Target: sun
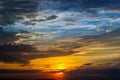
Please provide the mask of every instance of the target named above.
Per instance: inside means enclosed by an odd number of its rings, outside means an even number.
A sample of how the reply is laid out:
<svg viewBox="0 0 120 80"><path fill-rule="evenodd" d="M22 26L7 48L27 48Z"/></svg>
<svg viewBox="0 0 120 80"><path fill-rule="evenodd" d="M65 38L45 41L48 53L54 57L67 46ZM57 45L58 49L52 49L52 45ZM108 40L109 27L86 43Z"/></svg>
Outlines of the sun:
<svg viewBox="0 0 120 80"><path fill-rule="evenodd" d="M64 64L58 64L57 69L62 70L64 70L66 67L66 65Z"/></svg>
<svg viewBox="0 0 120 80"><path fill-rule="evenodd" d="M58 69L60 70L64 70L64 66L59 66Z"/></svg>

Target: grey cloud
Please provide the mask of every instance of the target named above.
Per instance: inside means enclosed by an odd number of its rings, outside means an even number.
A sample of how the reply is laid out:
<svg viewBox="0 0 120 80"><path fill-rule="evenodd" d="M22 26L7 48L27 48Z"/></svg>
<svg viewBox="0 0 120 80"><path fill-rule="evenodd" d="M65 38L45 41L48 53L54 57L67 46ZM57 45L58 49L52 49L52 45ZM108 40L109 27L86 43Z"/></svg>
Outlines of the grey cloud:
<svg viewBox="0 0 120 80"><path fill-rule="evenodd" d="M9 73L34 73L39 72L41 71L35 70L10 70L4 69L0 69L0 73L4 74ZM19 80L19 79L18 78L18 80Z"/></svg>
<svg viewBox="0 0 120 80"><path fill-rule="evenodd" d="M40 19L38 21L37 19L33 19L30 21L36 22L40 22L53 20L57 18L59 16L53 15L49 16L44 19Z"/></svg>
<svg viewBox="0 0 120 80"><path fill-rule="evenodd" d="M22 19L23 15L26 13L30 13L36 10L37 4L38 4L37 1L29 0L1 0L1 4L0 2L2 8L0 8L0 13L1 17L0 22L1 25L6 25L13 24L16 20L21 19Z"/></svg>
<svg viewBox="0 0 120 80"><path fill-rule="evenodd" d="M95 10L89 10L92 8L101 8L114 9L112 8L117 9L119 9L120 7L119 8L120 1L118 0L113 0L115 1L111 0L73 0L75 1L71 0L45 0L47 1L41 0L1 0L0 13L0 24L2 25L6 25L13 24L16 20L23 19L23 16L28 13L32 13L38 11L39 11L38 9L37 11L38 7L38 5L41 4L41 5L40 7L39 5L40 11L50 9L53 10L55 9L60 10L79 10L88 11L86 12L91 13L97 15L97 11ZM43 21L52 20L57 18L57 16L51 16L46 19L48 20L44 20L42 19L37 21ZM48 8L41 9L43 7L47 7ZM51 1L53 2L50 2ZM52 6L52 9L51 8Z"/></svg>
<svg viewBox="0 0 120 80"><path fill-rule="evenodd" d="M115 9L119 9L120 7L119 8L120 1L118 0L50 0L52 1L56 1L54 2L58 1L63 3L67 3L72 4L79 5L83 8L107 8L111 9L109 8Z"/></svg>
<svg viewBox="0 0 120 80"><path fill-rule="evenodd" d="M1 57L0 55L0 61L2 61L8 63L13 63L11 62L16 63L22 63L27 64L28 63L28 59L25 57L28 56L24 54L27 52L31 53L36 51L35 50L31 45L14 44L2 44L4 45L0 45L0 53Z"/></svg>
<svg viewBox="0 0 120 80"><path fill-rule="evenodd" d="M73 52L72 51L66 52L60 50L52 49L46 50L48 51L36 50L36 49L33 45L21 44L2 44L4 45L0 45L0 53L1 57L0 55L0 61L8 63L21 63L25 65L28 64L30 60L38 58L50 57L63 56L73 54Z"/></svg>
<svg viewBox="0 0 120 80"><path fill-rule="evenodd" d="M0 27L0 41L1 45L3 43L11 43L15 41L17 39L19 38L14 35L18 32L8 32L3 30L3 27Z"/></svg>
<svg viewBox="0 0 120 80"><path fill-rule="evenodd" d="M120 69L116 69L114 68L112 69L107 69L93 70L87 70L89 69L84 70L78 69L80 70L71 71L66 74L68 74L66 78L66 80L74 80L72 79L79 80L89 80L87 79L92 80L119 80L120 79L119 75L120 73Z"/></svg>

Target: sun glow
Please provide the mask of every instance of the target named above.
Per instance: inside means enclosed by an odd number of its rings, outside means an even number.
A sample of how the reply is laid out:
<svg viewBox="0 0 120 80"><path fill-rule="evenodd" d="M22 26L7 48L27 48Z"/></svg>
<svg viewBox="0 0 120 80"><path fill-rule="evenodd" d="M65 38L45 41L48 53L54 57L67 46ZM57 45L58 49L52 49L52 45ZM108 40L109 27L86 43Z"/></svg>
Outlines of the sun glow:
<svg viewBox="0 0 120 80"><path fill-rule="evenodd" d="M52 57L48 58L36 59L31 61L31 64L34 69L38 69L43 71L44 72L53 72L51 71L60 72L73 70L82 65L83 65L84 62L81 62L80 59L78 60L79 59L73 56L64 56L62 57Z"/></svg>
<svg viewBox="0 0 120 80"><path fill-rule="evenodd" d="M57 73L60 75L65 74L62 72Z"/></svg>
<svg viewBox="0 0 120 80"><path fill-rule="evenodd" d="M55 68L59 68L57 69L62 70L66 69L66 65L64 64L58 64L58 67Z"/></svg>

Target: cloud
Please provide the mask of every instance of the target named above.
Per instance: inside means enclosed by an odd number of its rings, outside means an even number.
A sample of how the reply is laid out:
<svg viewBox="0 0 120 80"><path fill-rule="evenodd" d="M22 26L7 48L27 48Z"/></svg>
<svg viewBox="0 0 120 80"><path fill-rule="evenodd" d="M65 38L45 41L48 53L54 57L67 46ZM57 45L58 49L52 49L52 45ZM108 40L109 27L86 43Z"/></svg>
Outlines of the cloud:
<svg viewBox="0 0 120 80"><path fill-rule="evenodd" d="M31 41L31 39L30 42L33 43L37 43L39 42L38 39L43 40L53 40L61 38L72 37L79 36L92 35L96 34L97 35L101 34L105 32L110 32L120 27L116 25L120 25L118 17L119 18L120 17L118 12L119 10L116 12L110 9L110 10L102 8L86 8L88 9L81 7L83 8L79 7L82 5L76 5L79 4L87 4L87 2L92 3L93 3L92 1L88 2L90 1L77 0L73 1L64 0L60 1L51 0L43 1L44 0L37 1L29 0L31 1L26 0L26 1L21 0L23 1L18 1L19 2L21 2L19 3L17 3L18 2L16 1L12 1L16 3L19 5L20 5L20 8L25 9L31 9L31 11L26 13L21 11L19 14L16 14L15 11L11 12L11 14L13 13L14 15L22 17L23 18L18 20L16 19L13 23L15 24L4 26L4 29L10 31L15 32L13 31L18 31L18 32L22 30L22 31L24 30L30 32L34 37L35 38L36 36L36 41L35 39ZM38 32L47 33L43 35L34 34L37 32ZM71 6L66 10L62 10L64 6ZM24 39L21 38L18 42L24 40L24 41L29 42L29 37L28 40ZM106 25L110 28L105 31L104 29ZM22 3L26 4L26 6L22 6L21 5L20 3ZM56 7L55 3L58 4L59 8ZM7 5L9 1L7 2L5 2ZM42 6L45 9L41 9ZM37 7L33 6L36 5ZM117 14L117 17L113 17L116 16ZM33 3L33 4L30 3L34 2ZM15 3L15 5L16 8L16 4ZM6 6L8 7L10 5ZM8 20L7 17L6 20ZM101 1L100 2L101 4ZM35 8L37 9L34 9ZM78 10L79 9L81 10ZM37 11L34 11L35 10ZM112 26L109 26L110 25Z"/></svg>
<svg viewBox="0 0 120 80"><path fill-rule="evenodd" d="M35 19L31 20L31 21L36 22L48 21L56 19L58 17L55 15L50 15L52 16L48 16L44 19L37 19L39 20Z"/></svg>
<svg viewBox="0 0 120 80"><path fill-rule="evenodd" d="M13 74L14 73L34 73L39 72L41 71L35 70L10 70L4 69L0 69L0 73L4 74L9 73Z"/></svg>
<svg viewBox="0 0 120 80"><path fill-rule="evenodd" d="M94 60L95 55L105 54L104 53L107 52L105 53L110 53L105 55L106 58L108 54L110 57L106 59L114 58L112 57L116 58L118 57L119 47L107 47L105 48L100 46L99 44L101 44L101 45L106 43L106 40L113 39L111 38L119 36L119 29L117 30L112 32L97 36L88 36L80 38L79 37L71 38L65 38L54 41L54 43L52 42L41 42L41 44L32 45L32 46L25 44L27 45L22 45L18 44L14 45L9 44L1 45L1 47L0 49L2 57L0 57L0 60L4 62L13 63L19 63L28 64L30 60L38 58L52 57L61 56L70 55L72 54L77 55L88 56L92 56ZM18 33L15 35L20 36L22 36L24 38L30 38L28 39L33 40L37 38L35 37L29 33ZM112 49L116 54L113 55L110 50ZM86 54L82 54L78 52L83 52L81 51L85 52L88 51ZM103 59L102 55L98 58ZM44 34L40 32L35 34ZM119 38L114 38L117 39L119 40ZM102 44L100 43L102 40ZM87 64L85 65L89 65L91 64ZM112 44L114 43L109 43ZM13 48L15 47L16 49ZM100 52L105 52L103 53ZM117 45L119 45L118 43ZM46 44L48 45L45 45ZM89 51L90 50L90 53Z"/></svg>
<svg viewBox="0 0 120 80"><path fill-rule="evenodd" d="M86 66L92 65L94 63L85 63L87 64L83 64Z"/></svg>
<svg viewBox="0 0 120 80"><path fill-rule="evenodd" d="M119 74L120 74L120 70L118 69L104 69L100 70L79 70L67 72L64 74L66 74L65 79L68 80L75 80L73 79L78 80L119 80L120 79ZM6 77L2 78L5 79L11 77L12 77L13 80L15 78L16 79L20 78L19 79L23 78L21 79L25 79L36 78L34 79L39 78L39 79L37 80L46 80L48 77L48 79L47 80L54 80L56 79L50 79L48 75L51 74L58 74L54 72L48 73L50 74L46 73L43 73L43 74L39 72L38 74L37 72L39 71L35 70L0 70L1 72L6 73L12 73L15 75L13 76L11 76L4 74L8 77L4 78ZM23 76L21 76L25 74L17 75L13 73L27 73L26 77L25 75L25 77ZM30 74L33 73L34 73L36 74ZM3 77L2 75L1 78ZM28 73L31 73L29 74ZM38 76L39 74L39 77Z"/></svg>
<svg viewBox="0 0 120 80"><path fill-rule="evenodd" d="M12 1L6 0L2 0L0 4L1 5L0 8L1 6L0 11L1 12L0 15L1 16L0 23L2 25L6 25L13 24L16 20L21 19L22 19L22 16L27 13L31 13L33 10L34 12L37 6L35 5L37 5L36 1L30 0L17 0L19 1L15 0L10 0Z"/></svg>
<svg viewBox="0 0 120 80"><path fill-rule="evenodd" d="M30 45L16 44L2 44L4 45L0 45L0 54L1 52L0 56L1 54L0 61L8 63L22 63L27 64L29 59L28 57L30 56L29 54L27 57L27 52L29 52L30 55L32 52L34 52L35 54L36 50Z"/></svg>
<svg viewBox="0 0 120 80"><path fill-rule="evenodd" d="M72 75L70 76L69 77L67 80L71 79L69 80L77 78L75 79L79 80L77 79L85 80L89 79L90 80L107 80L105 79L114 80L114 79L119 80L120 79L119 75L120 71L119 69L104 69L100 70L77 70L70 73ZM80 74L82 75L73 75L74 73Z"/></svg>
<svg viewBox="0 0 120 80"><path fill-rule="evenodd" d="M55 47L53 49L51 45L47 50L37 49L35 48L38 46L23 44L2 44L4 45L0 45L0 56L1 54L0 59L0 61L8 63L20 63L24 65L30 64L29 63L29 61L33 59L40 58L52 57L63 56L73 54L73 51L69 50L64 50L66 49L62 48L57 47L59 48Z"/></svg>
<svg viewBox="0 0 120 80"><path fill-rule="evenodd" d="M6 44L0 45L0 47L1 51L0 49L1 54L0 61L10 63L16 63L29 64L29 61L33 59L40 58L51 57L64 56L73 54L79 51L81 51L81 49L75 50L76 48L80 48L85 46L88 45L92 44L89 41L89 44L88 44L84 41L83 40L82 38L66 38L64 39L60 39L53 42L55 43L51 42L42 42L38 44L28 45L27 43L25 44ZM16 36L21 36L21 38L17 39L16 41L21 39L22 37L24 38L26 38L32 40L36 39L36 36L35 39L33 35L30 35L30 33L17 33ZM40 32L39 34L44 34Z"/></svg>
<svg viewBox="0 0 120 80"><path fill-rule="evenodd" d="M17 33L18 32L12 32L4 31L2 26L1 28L0 26L0 41L1 45L3 43L12 43L16 40L19 38L15 36Z"/></svg>
<svg viewBox="0 0 120 80"><path fill-rule="evenodd" d="M71 0L50 0L54 2L59 2L68 4L72 4L79 5L83 8L107 8L111 9L109 8L114 9L119 9L120 7L119 8L120 1L116 0L112 1L114 0L73 0L75 1ZM47 1L48 1L49 0L47 0Z"/></svg>
<svg viewBox="0 0 120 80"><path fill-rule="evenodd" d="M1 22L2 28L0 28L0 42L4 42L4 41L8 42L10 41L15 43L19 43L32 44L36 47L40 47L38 51L37 52L35 48L36 53L35 54L31 53L28 53L31 51L26 51L21 52L17 51L9 54L8 52L2 52L1 55L4 55L6 60L3 59L5 58L1 58L2 61L11 62L25 63L29 63L29 60L37 58L49 57L54 56L62 56L69 55L75 53L75 54L82 50L85 51L86 46L93 45L97 45L98 43L94 44L91 42L100 42L104 44L105 44L106 40L109 44L112 44L112 37L108 37L110 36L103 33L109 32L119 28L119 19L120 15L119 14L119 10L116 11L111 8L115 8L117 9L120 7L115 7L114 4L118 1L114 0L112 5L112 0L103 1L105 0L74 0L76 1L70 0L49 0L43 1L45 0L40 1L28 0L14 0L8 1L10 0L5 0L0 3L1 5L2 3L2 9L0 8L1 13L0 14ZM90 39L90 35L98 35L102 34L104 35L99 36L97 37L91 37ZM86 34L88 38L85 38L81 40L82 39L78 37L86 36ZM114 37L117 41L118 44L120 42L119 41L118 37ZM118 31L114 36L119 36L119 35ZM29 46L31 50L34 50L34 48L30 46ZM15 54L18 52L19 53L19 57ZM18 48L22 45L17 45L17 49ZM7 60L8 56L10 56L9 61ZM14 58L11 61L10 58ZM109 10L105 8L110 8ZM43 49L43 48L47 48L48 49ZM109 25L107 24L111 24L111 26ZM108 38L110 39L106 39L106 37ZM118 5L119 3L115 4ZM5 36L2 35L4 34Z"/></svg>

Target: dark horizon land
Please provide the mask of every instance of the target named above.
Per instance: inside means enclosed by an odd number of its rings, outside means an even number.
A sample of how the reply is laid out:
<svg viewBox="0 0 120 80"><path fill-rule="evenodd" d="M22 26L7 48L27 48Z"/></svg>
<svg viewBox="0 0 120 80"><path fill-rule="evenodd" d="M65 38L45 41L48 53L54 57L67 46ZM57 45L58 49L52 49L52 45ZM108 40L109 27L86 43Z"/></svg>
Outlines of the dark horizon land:
<svg viewBox="0 0 120 80"><path fill-rule="evenodd" d="M0 0L0 80L120 80L120 5L120 0Z"/></svg>

